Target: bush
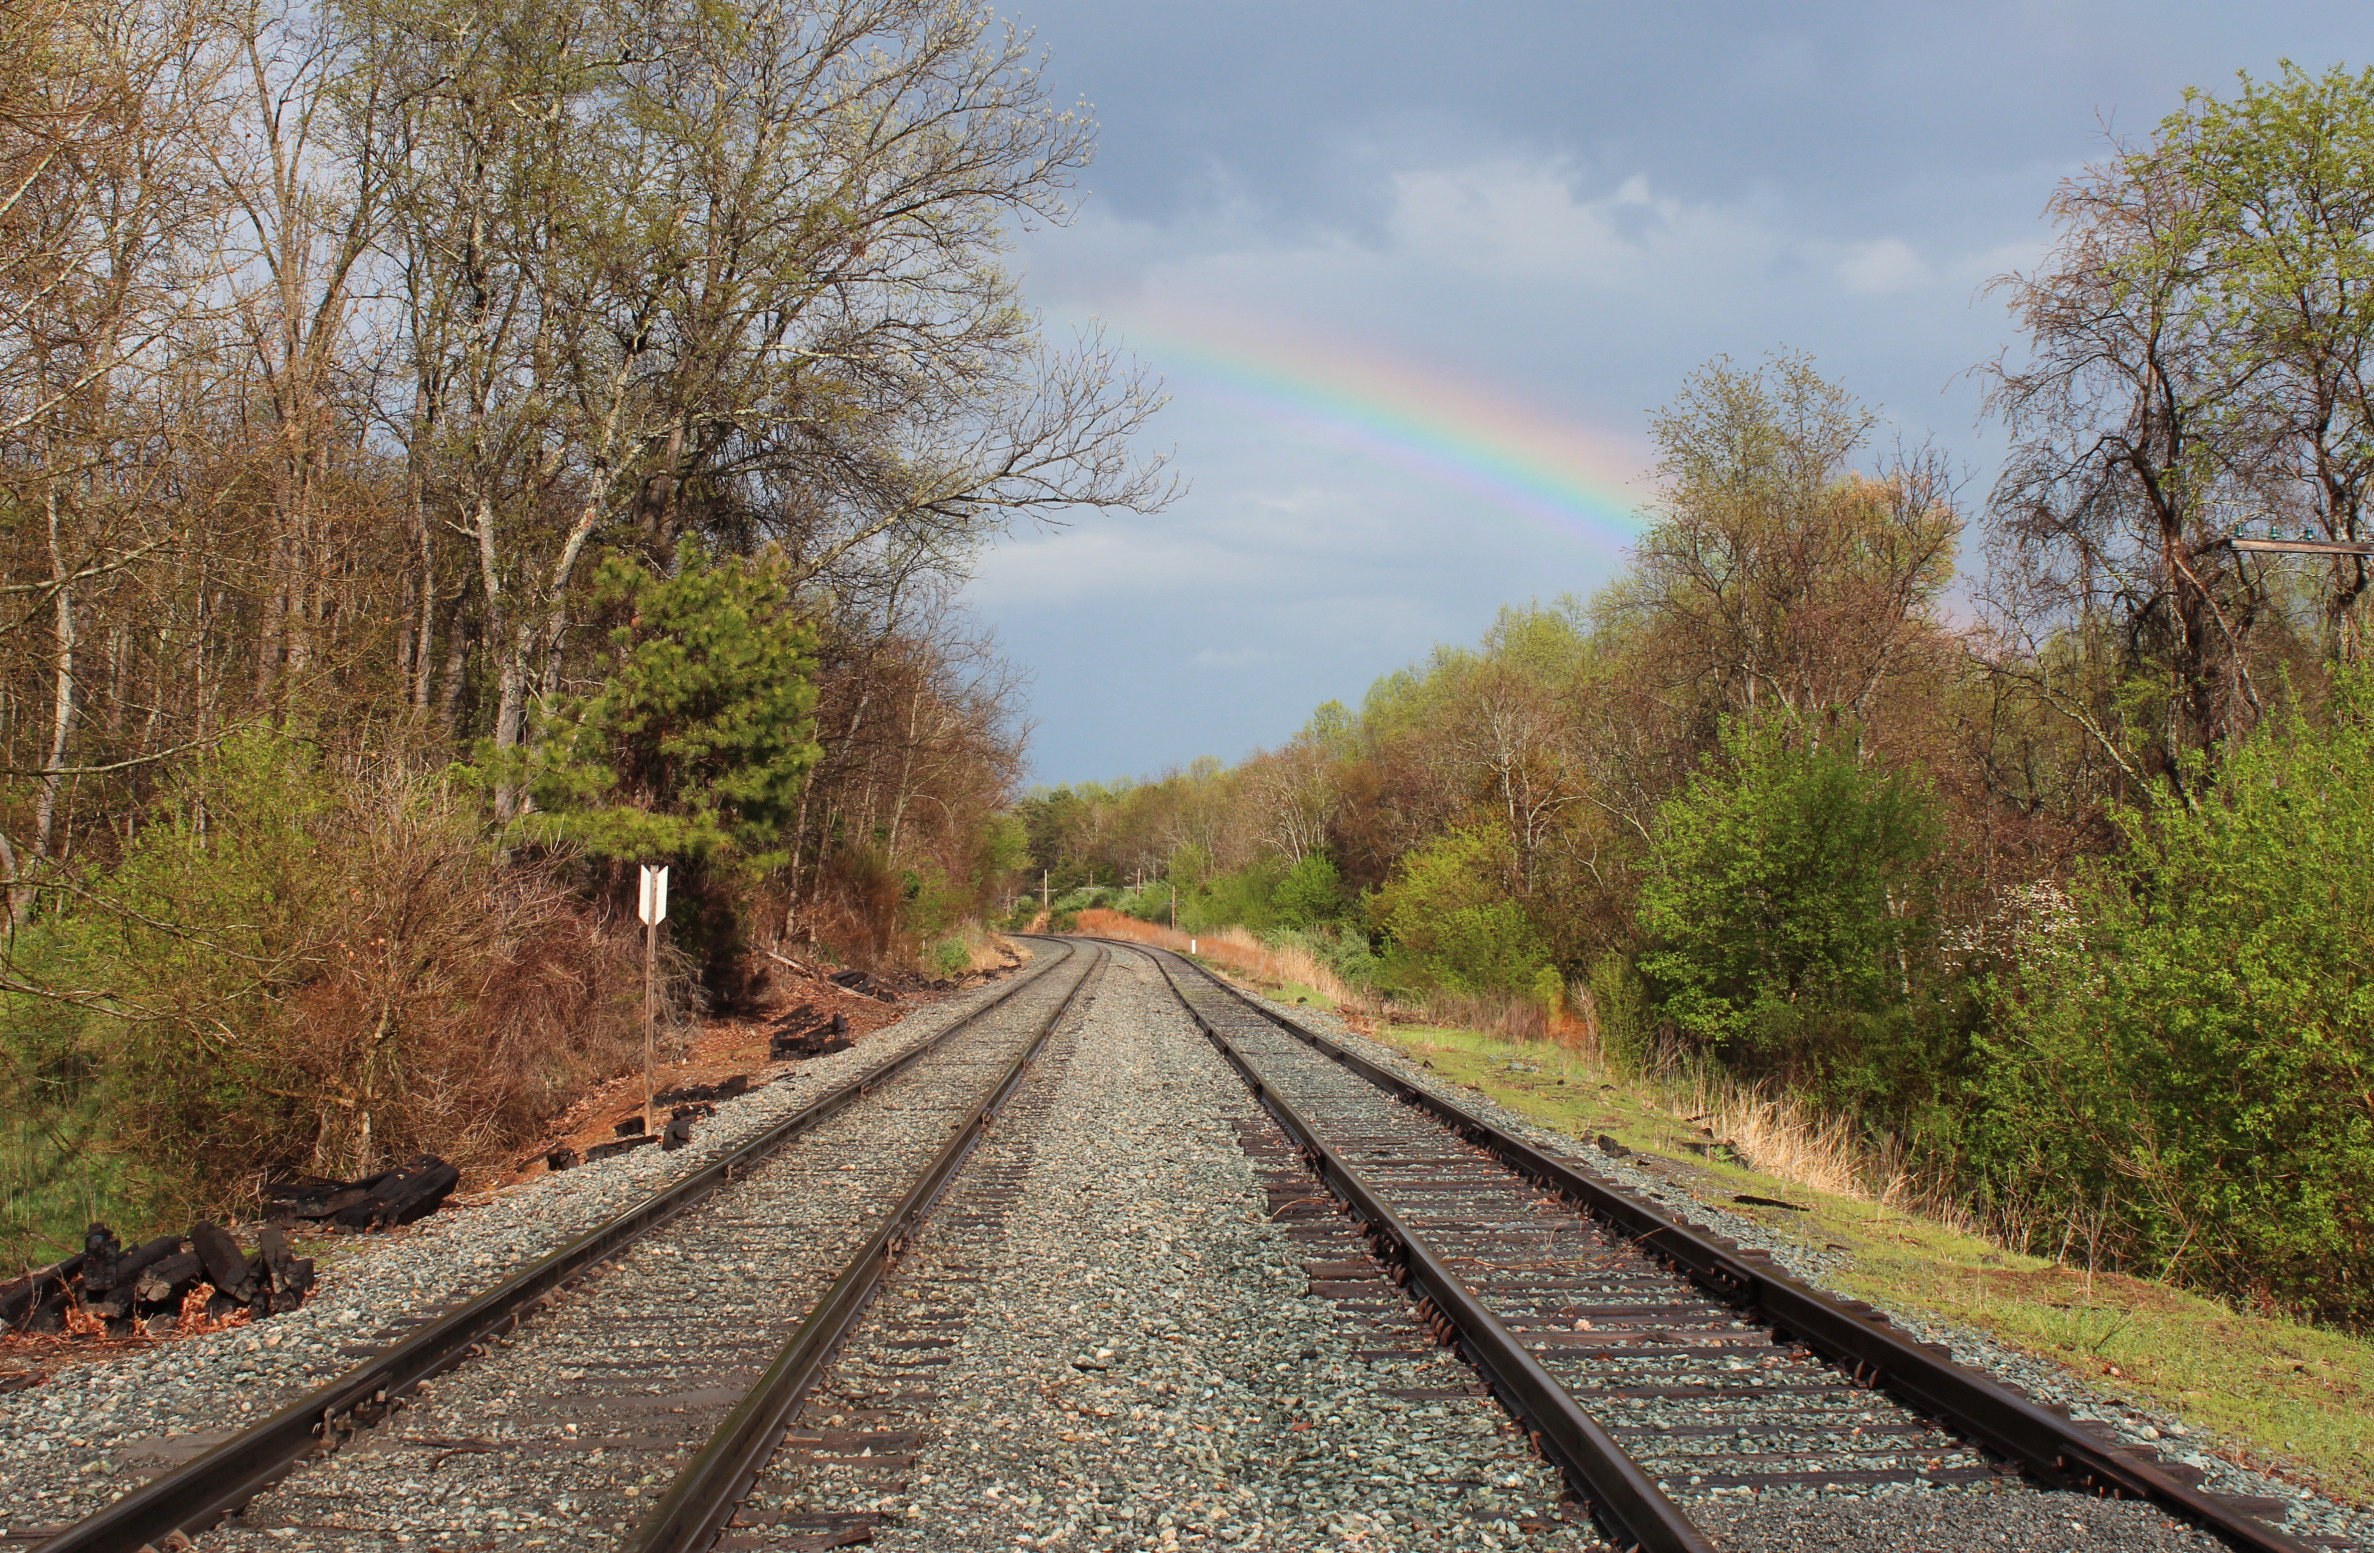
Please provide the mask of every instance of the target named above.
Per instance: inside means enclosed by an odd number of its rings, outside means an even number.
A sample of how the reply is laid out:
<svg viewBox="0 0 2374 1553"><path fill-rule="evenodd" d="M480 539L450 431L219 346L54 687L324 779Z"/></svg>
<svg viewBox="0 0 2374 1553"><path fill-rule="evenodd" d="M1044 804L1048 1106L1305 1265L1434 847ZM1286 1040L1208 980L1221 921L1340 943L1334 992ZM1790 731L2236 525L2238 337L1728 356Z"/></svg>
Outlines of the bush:
<svg viewBox="0 0 2374 1553"><path fill-rule="evenodd" d="M1640 902L1639 923L1646 943L1637 960L1661 1016L1686 1041L1749 1077L1774 1076L1810 1087L1838 1106L1869 1106L1893 1118L1926 1111L1950 1079L1964 1044L1946 1029L1962 1002L1938 1003L1930 869L1941 831L1930 789L1912 777L1863 765L1838 740L1812 751L1796 747L1777 726L1729 729L1721 760L1694 774L1685 792L1663 806Z"/></svg>
<svg viewBox="0 0 2374 1553"><path fill-rule="evenodd" d="M1507 885L1513 871L1513 852L1505 830L1487 827L1453 829L1406 857L1369 903L1371 920L1388 941L1376 979L1386 990L1405 993L1504 994L1529 997L1538 971L1549 960L1547 945Z"/></svg>
<svg viewBox="0 0 2374 1553"><path fill-rule="evenodd" d="M2086 1238L2098 1218L2108 1245L2130 1263L2245 1299L2261 1299L2342 1323L2374 1321L2374 976L2374 875L2374 683L2362 671L2343 678L2332 728L2279 719L2230 753L2218 790L2194 813L2171 801L2124 813L2128 854L2080 882L2072 912L2044 911L2027 932L2019 978L1987 1042L1978 1155L1990 1188L2051 1222L2040 1238Z"/></svg>
<svg viewBox="0 0 2374 1553"><path fill-rule="evenodd" d="M345 768L296 740L260 734L238 738L184 773L112 875L92 880L85 901L49 923L41 949L20 943L17 974L47 987L97 989L79 1006L16 994L6 1010L13 1082L47 1086L53 1115L84 1105L92 1144L149 1172L159 1197L183 1206L234 1205L271 1168L357 1175L414 1152L435 1151L467 1167L500 1161L594 1080L611 1076L639 1054L640 962L632 938L607 936L562 885L562 861L517 862L483 837L475 804L453 785L384 767Z"/></svg>
<svg viewBox="0 0 2374 1553"><path fill-rule="evenodd" d="M1341 919L1350 905L1334 863L1323 853L1311 853L1296 863L1277 884L1271 900L1278 921L1288 928L1307 928Z"/></svg>
<svg viewBox="0 0 2374 1553"><path fill-rule="evenodd" d="M1257 934L1276 926L1279 919L1272 900L1285 871L1276 858L1261 857L1232 872L1211 875L1180 899L1179 924L1183 930L1200 933L1228 926L1241 926Z"/></svg>
<svg viewBox="0 0 2374 1553"><path fill-rule="evenodd" d="M1638 1071L1647 1068L1654 1058L1656 1047L1654 1015L1648 990L1627 957L1610 951L1594 961L1586 981L1601 1048L1610 1057Z"/></svg>

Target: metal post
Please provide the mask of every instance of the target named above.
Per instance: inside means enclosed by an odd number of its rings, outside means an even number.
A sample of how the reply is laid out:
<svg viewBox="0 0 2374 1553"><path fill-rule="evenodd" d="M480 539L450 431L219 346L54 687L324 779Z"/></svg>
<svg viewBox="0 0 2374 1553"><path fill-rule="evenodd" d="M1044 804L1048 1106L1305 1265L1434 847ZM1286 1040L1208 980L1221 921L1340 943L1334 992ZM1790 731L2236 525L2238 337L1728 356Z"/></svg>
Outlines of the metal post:
<svg viewBox="0 0 2374 1553"><path fill-rule="evenodd" d="M644 864L639 871L638 912L646 927L646 954L643 1020L645 1041L645 1103L643 1109L644 1130L647 1137L654 1133L654 1063L656 1040L656 942L658 927L666 916L668 867Z"/></svg>
<svg viewBox="0 0 2374 1553"><path fill-rule="evenodd" d="M655 1039L655 1008L656 922L646 922L646 953L643 1019L645 1042L644 1077L645 1081L644 1128L647 1135L653 1131L653 1070Z"/></svg>

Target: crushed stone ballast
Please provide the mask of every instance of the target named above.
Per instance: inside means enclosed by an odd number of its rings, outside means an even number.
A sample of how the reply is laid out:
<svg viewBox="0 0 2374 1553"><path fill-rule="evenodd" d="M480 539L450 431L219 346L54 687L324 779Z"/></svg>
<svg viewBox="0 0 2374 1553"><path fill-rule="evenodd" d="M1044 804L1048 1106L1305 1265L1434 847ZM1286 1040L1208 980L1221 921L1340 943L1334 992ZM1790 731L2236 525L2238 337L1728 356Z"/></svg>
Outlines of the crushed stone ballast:
<svg viewBox="0 0 2374 1553"><path fill-rule="evenodd" d="M938 1006L885 1033L894 1050L873 1042L812 1064L824 1089L779 1081L722 1110L694 1147L669 1155L653 1149L539 1179L465 1220L433 1225L446 1233L374 1247L305 1310L271 1324L293 1330L261 1336L240 1327L122 1365L84 1367L67 1382L89 1399L84 1409L60 1409L57 1383L0 1399L0 1465L24 1459L35 1472L14 1480L0 1537L65 1552L136 1549L211 1525L308 1458L336 1448L428 1378L462 1363L574 1280L629 1251L753 1173L786 1145L855 1110L870 1117L885 1092L985 1022L1014 1000L1036 1001L1049 971L1078 957L1075 951L974 996ZM108 1502L110 1476L150 1466L165 1470ZM395 1341L382 1348L356 1345L366 1311ZM326 1384L305 1384L332 1359L360 1359ZM57 1460L59 1446L88 1453L111 1432L108 1455ZM233 1433L222 1424L259 1412L269 1415ZM469 1286L508 1269L509 1275L477 1294ZM37 1407L68 1427L43 1429ZM86 1422L91 1414L117 1426L103 1433ZM59 1526L58 1509L81 1513L81 1519Z"/></svg>
<svg viewBox="0 0 2374 1553"><path fill-rule="evenodd" d="M1186 958L1133 944L1164 965L1180 998L1361 1224L1389 1273L1537 1436L1621 1544L1689 1552L1709 1546L1699 1520L1739 1537L1798 1497L1911 1489L1976 1496L2000 1507L1964 1520L2032 1520L2039 1510L2004 1499L2024 1482L2148 1505L2233 1548L2282 1553L2338 1541L2320 1528L2282 1529L2260 1518L2287 1505L2207 1491L2200 1468L2104 1434L1896 1329L1881 1312L1810 1287L1775 1266L1770 1254L1676 1217L1583 1167L1243 993ZM2070 1504L2070 1495L2015 1495Z"/></svg>

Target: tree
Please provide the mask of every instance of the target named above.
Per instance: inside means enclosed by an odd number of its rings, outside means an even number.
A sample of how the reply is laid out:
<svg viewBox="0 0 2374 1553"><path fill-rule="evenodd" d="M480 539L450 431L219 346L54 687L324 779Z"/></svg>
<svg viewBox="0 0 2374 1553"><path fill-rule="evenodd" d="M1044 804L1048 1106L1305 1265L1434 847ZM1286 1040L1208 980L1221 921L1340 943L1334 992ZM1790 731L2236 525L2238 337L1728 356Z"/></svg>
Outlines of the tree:
<svg viewBox="0 0 2374 1553"><path fill-rule="evenodd" d="M2080 727L2129 781L2157 780L2191 804L2211 785L2218 749L2265 710L2255 665L2285 637L2284 582L2246 565L2225 543L2241 527L2349 541L2367 538L2365 502L2374 467L2374 409L2366 383L2374 334L2374 198L2364 171L2374 157L2374 73L2309 76L2288 65L2277 83L2242 82L2231 102L2193 91L2145 144L2116 144L2104 161L2063 184L2049 207L2061 234L2041 267L1999 281L2028 340L2025 361L1996 363L1991 401L2015 441L1993 498L1999 632L1987 663ZM2352 658L2363 649L2364 558L2335 554L2324 563L2321 597L2332 652Z"/></svg>
<svg viewBox="0 0 2374 1553"><path fill-rule="evenodd" d="M1740 1068L1814 1080L1853 1052L1839 1050L1837 1023L1909 1000L1914 990L1913 966L1930 940L1928 867L1939 831L1928 790L1912 778L1870 768L1837 741L1808 748L1778 716L1729 727L1722 754L1664 807L1640 900L1641 967L1665 1016L1689 1040Z"/></svg>
<svg viewBox="0 0 2374 1553"><path fill-rule="evenodd" d="M557 19L537 0L506 10L355 6L351 24L416 56L420 111L383 115L384 162L408 156L421 177L398 250L414 291L414 385L459 397L403 417L424 429L442 417L455 435L425 440L457 461L450 520L474 547L495 670L494 740L508 750L528 737L528 700L557 690L579 564L594 548L631 539L663 555L681 532L700 532L720 550L777 542L795 581L960 550L1014 518L1080 507L1152 510L1169 488L1128 446L1160 396L1090 338L1068 353L1048 350L998 260L1012 223L1065 218L1064 190L1089 151L1089 121L1050 106L1020 39L996 32L986 7L924 0L748 0L697 8L623 3Z"/></svg>
<svg viewBox="0 0 2374 1553"><path fill-rule="evenodd" d="M1699 739L1711 745L1721 718L1770 714L1814 738L1823 723L1861 730L1889 681L1914 670L1941 635L1935 610L1952 573L1960 522L1942 459L1924 451L1900 457L1872 476L1851 465L1877 418L1802 356L1783 355L1750 372L1720 360L1694 373L1675 402L1653 420L1666 488L1641 545L1635 570L1603 602L1603 619L1635 629L1640 669L1694 712Z"/></svg>
<svg viewBox="0 0 2374 1553"><path fill-rule="evenodd" d="M229 199L215 168L231 138L217 91L231 64L231 42L212 19L154 5L113 6L40 0L0 20L0 508L11 578L0 590L0 646L40 688L10 701L4 719L14 773L32 778L26 816L0 815L0 872L6 872L8 926L22 926L57 846L78 723L89 700L93 601L121 587L132 564L173 548L169 470L182 397L212 373L210 329L224 310L223 215Z"/></svg>
<svg viewBox="0 0 2374 1553"><path fill-rule="evenodd" d="M679 543L673 575L656 576L628 557L612 554L596 569L595 607L627 616L609 634L616 658L597 692L562 700L551 712L549 740L533 781L540 814L532 828L574 841L598 856L624 860L678 859L756 875L780 864L805 775L814 763L812 634L795 620L780 558L715 560L689 535Z"/></svg>
<svg viewBox="0 0 2374 1553"><path fill-rule="evenodd" d="M2232 354L2222 377L2238 386L2237 401L2213 430L2216 440L2233 444L2223 460L2246 471L2259 516L2297 518L2310 532L2337 540L2367 539L2366 506L2374 473L2374 175L2374 68L2354 74L2338 66L2314 78L2287 62L2278 81L2260 83L2243 74L2231 102L2188 90L2185 109L2162 124L2157 152L2199 197L2202 333ZM2341 657L2358 658L2367 638L2359 603L2370 581L2366 556L2334 556L2325 563L2325 605Z"/></svg>

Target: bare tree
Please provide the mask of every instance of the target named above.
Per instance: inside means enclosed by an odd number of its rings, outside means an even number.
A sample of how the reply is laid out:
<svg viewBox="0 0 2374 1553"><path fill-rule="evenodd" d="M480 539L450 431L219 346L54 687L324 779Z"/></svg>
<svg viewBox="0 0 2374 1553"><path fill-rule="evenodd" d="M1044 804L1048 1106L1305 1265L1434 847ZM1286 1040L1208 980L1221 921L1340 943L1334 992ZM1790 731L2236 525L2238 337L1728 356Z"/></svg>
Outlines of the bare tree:
<svg viewBox="0 0 2374 1553"><path fill-rule="evenodd" d="M156 499L175 428L157 414L172 398L162 387L205 355L207 317L225 273L219 245L222 196L209 164L225 133L218 88L228 65L226 36L202 14L155 7L48 3L12 12L0 40L9 55L0 69L0 220L8 245L0 264L0 484L18 521L1 626L9 651L45 660L46 704L37 731L19 722L13 699L6 720L12 767L33 779L22 848L0 827L0 868L7 872L9 922L21 925L59 838L59 807L76 772L68 758L85 698L87 599L122 583L125 570L171 545Z"/></svg>
<svg viewBox="0 0 2374 1553"><path fill-rule="evenodd" d="M1816 743L1838 724L1856 738L1886 684L1940 635L1936 604L1951 576L1960 522L1944 460L1927 449L1901 453L1874 475L1851 465L1876 417L1798 356L1782 356L1752 373L1718 362L1693 375L1674 404L1654 420L1668 489L1640 546L1636 569L1601 605L1606 620L1637 627L1642 669L1689 709L1700 742L1710 741L1719 717L1763 713L1785 718Z"/></svg>

